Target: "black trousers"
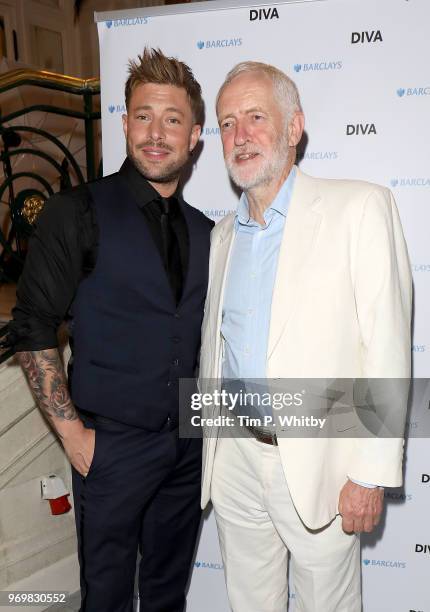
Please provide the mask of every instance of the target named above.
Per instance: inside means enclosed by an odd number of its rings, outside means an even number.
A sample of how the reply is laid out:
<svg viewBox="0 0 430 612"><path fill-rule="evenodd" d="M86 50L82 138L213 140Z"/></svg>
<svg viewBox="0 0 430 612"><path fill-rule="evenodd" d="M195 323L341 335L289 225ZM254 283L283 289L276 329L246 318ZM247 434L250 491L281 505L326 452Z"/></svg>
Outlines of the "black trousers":
<svg viewBox="0 0 430 612"><path fill-rule="evenodd" d="M81 612L132 612L138 548L141 554L138 579L139 583L140 612L183 612L185 605L185 594L200 521L201 439L178 439L178 429L150 432L112 422L93 421L83 417L86 426L96 428L96 441L94 458L86 479L73 469L73 483L82 595Z"/></svg>

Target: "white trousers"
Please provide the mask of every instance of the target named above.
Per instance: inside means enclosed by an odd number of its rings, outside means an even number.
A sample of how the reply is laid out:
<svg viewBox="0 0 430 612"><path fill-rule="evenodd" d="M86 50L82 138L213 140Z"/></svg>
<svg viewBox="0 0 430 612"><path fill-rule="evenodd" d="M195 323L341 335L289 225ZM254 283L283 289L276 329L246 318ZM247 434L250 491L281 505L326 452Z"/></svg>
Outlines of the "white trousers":
<svg viewBox="0 0 430 612"><path fill-rule="evenodd" d="M360 555L360 542L356 534L348 535L343 532L339 515L327 526L318 530L309 530L303 524L294 507L281 464L278 447L262 443L253 438L219 438L217 445L212 482L212 499L219 535L229 599L233 612L286 612L288 602L288 586L287 581L288 555L290 551L293 586L295 594L295 612L361 612ZM306 486L306 474L303 474L303 486Z"/></svg>

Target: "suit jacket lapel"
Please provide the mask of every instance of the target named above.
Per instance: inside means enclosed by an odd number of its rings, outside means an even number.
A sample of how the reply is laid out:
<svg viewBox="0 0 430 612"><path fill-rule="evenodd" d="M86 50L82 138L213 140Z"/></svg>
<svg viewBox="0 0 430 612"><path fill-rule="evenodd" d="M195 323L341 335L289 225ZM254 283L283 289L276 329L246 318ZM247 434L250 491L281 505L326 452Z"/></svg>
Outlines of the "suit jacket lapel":
<svg viewBox="0 0 430 612"><path fill-rule="evenodd" d="M279 255L277 271L272 301L270 331L267 358L269 359L273 353L280 338L284 332L290 318L298 303L301 283L309 257L317 236L321 219L321 215L315 210L321 199L316 188L316 181L297 170L297 174L290 204L288 211Z"/></svg>
<svg viewBox="0 0 430 612"><path fill-rule="evenodd" d="M214 351L216 362L218 365L221 349L221 339L220 330L222 319L222 313L225 289L229 265L230 257L234 240L234 222L235 216L231 215L217 238L217 243L212 246L215 250L214 256L212 282L210 290L212 298L210 303L213 310L210 317L210 330L209 334L211 338L215 338L215 344Z"/></svg>

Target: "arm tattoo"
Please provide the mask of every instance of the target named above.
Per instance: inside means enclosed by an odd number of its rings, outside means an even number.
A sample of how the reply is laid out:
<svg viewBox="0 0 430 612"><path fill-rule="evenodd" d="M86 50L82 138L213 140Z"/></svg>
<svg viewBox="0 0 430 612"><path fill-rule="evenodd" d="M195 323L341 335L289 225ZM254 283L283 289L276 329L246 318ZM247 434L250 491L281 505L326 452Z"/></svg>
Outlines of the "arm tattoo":
<svg viewBox="0 0 430 612"><path fill-rule="evenodd" d="M51 421L56 419L67 420L76 420L78 416L72 402L68 392L67 382L63 366L57 349L46 349L39 351L26 351L17 353L18 360L23 369L33 393L38 406Z"/></svg>

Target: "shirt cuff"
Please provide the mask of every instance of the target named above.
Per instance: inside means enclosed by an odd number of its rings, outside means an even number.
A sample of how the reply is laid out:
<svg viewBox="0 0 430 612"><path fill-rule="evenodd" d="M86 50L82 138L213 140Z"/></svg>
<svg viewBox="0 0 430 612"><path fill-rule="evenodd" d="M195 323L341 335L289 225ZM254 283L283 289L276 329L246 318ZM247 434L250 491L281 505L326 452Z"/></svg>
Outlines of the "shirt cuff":
<svg viewBox="0 0 430 612"><path fill-rule="evenodd" d="M39 351L58 347L58 342L56 329L43 324L38 320L27 318L29 319L19 321L15 320L10 321L8 327L8 334L3 343L6 347L11 348L16 352L31 351Z"/></svg>
<svg viewBox="0 0 430 612"><path fill-rule="evenodd" d="M367 483L357 480L350 478L349 479L350 481L354 483L369 489L377 488L380 485L371 484Z"/></svg>

